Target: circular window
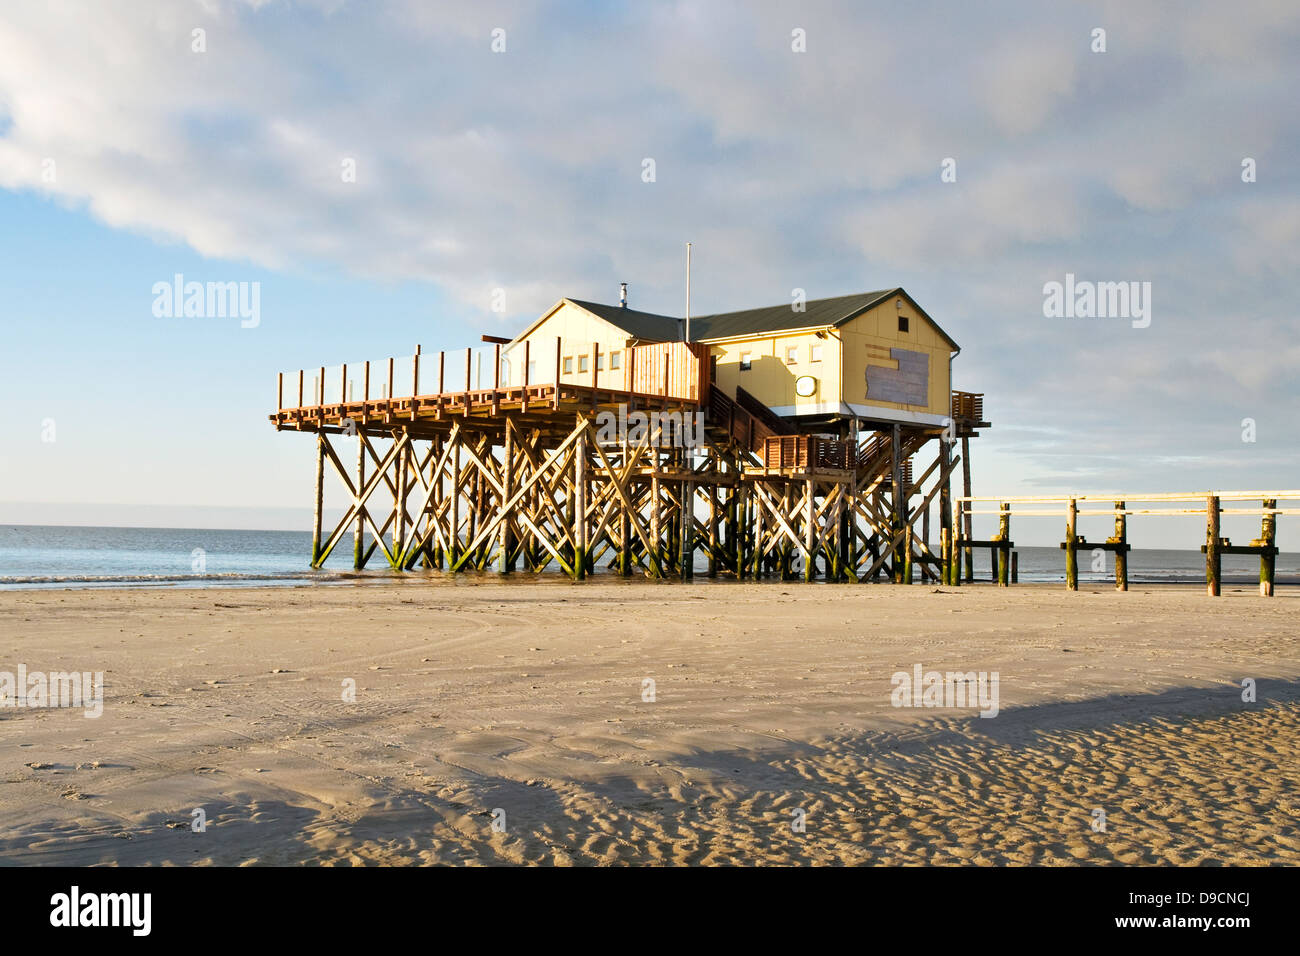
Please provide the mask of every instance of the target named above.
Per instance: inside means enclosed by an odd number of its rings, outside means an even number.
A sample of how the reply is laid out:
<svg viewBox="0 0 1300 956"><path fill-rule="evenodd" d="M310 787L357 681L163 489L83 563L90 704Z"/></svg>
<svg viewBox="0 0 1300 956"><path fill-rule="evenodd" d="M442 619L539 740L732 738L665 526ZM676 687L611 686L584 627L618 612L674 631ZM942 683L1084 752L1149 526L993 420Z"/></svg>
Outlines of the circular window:
<svg viewBox="0 0 1300 956"><path fill-rule="evenodd" d="M817 380L812 376L805 376L797 377L795 384L796 395L803 397L808 397L816 394L817 384Z"/></svg>

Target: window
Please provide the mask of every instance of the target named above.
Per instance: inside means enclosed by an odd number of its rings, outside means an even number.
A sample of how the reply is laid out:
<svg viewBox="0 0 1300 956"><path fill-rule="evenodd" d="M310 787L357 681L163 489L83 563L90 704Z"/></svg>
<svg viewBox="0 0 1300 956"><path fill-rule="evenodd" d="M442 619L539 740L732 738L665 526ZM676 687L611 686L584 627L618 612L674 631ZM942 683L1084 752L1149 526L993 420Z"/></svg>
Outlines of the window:
<svg viewBox="0 0 1300 956"><path fill-rule="evenodd" d="M579 374L584 374L588 372L589 362L589 356L583 355L578 357L578 370Z"/></svg>
<svg viewBox="0 0 1300 956"><path fill-rule="evenodd" d="M617 370L621 369L621 351L615 351L610 352L610 370Z"/></svg>
<svg viewBox="0 0 1300 956"><path fill-rule="evenodd" d="M909 317L902 315L898 315L898 331L905 333L909 331Z"/></svg>
<svg viewBox="0 0 1300 956"><path fill-rule="evenodd" d="M752 353L749 351L742 351L739 357L740 371L749 371L751 368Z"/></svg>
<svg viewBox="0 0 1300 956"><path fill-rule="evenodd" d="M573 357L565 357L563 360L563 374L572 374L573 370Z"/></svg>
<svg viewBox="0 0 1300 956"><path fill-rule="evenodd" d="M820 344L813 344L809 346L810 352L810 362L818 362L822 361L823 355L823 346Z"/></svg>
<svg viewBox="0 0 1300 956"><path fill-rule="evenodd" d="M786 364L796 364L798 361L798 346L794 345L786 346Z"/></svg>
<svg viewBox="0 0 1300 956"><path fill-rule="evenodd" d="M597 355L596 362L596 371L603 371L605 368L605 356L603 353Z"/></svg>
<svg viewBox="0 0 1300 956"><path fill-rule="evenodd" d="M535 360L527 362L527 370L528 382L531 384L537 382L537 363Z"/></svg>

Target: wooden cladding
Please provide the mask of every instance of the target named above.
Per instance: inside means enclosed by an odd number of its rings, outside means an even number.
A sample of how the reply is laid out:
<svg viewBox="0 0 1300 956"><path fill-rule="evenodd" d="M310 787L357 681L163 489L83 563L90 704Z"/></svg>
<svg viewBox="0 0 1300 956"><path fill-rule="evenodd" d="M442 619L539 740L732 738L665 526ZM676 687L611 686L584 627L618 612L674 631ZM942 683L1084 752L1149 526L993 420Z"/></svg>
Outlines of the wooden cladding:
<svg viewBox="0 0 1300 956"><path fill-rule="evenodd" d="M853 442L806 435L767 437L763 445L763 466L768 469L818 470L822 469L849 470L856 468L856 451Z"/></svg>
<svg viewBox="0 0 1300 956"><path fill-rule="evenodd" d="M664 396L699 403L708 395L711 384L711 365L708 345L676 342L639 346L631 349L625 374L632 375L632 391L641 394Z"/></svg>
<svg viewBox="0 0 1300 956"><path fill-rule="evenodd" d="M955 419L960 419L975 422L983 422L983 393L973 393L961 391L953 391L951 395L951 416Z"/></svg>

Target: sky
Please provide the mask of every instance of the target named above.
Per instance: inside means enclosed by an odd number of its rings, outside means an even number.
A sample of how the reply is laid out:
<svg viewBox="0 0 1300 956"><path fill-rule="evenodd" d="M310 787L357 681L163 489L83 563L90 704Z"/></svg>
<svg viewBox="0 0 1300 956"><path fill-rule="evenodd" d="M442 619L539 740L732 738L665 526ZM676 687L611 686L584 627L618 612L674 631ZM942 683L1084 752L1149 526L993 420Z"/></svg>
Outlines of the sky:
<svg viewBox="0 0 1300 956"><path fill-rule="evenodd" d="M991 428L971 445L976 494L1283 488L1300 486L1300 346L1296 304L1300 275L1300 7L1293 2L1085 3L630 3L69 2L5 4L0 11L0 388L7 417L0 459L0 521L308 528L313 462L311 439L270 428L276 372L478 344L479 334L513 335L563 295L613 303L624 280L633 308L682 315L685 241L692 241L692 312L702 314L881 288L903 286L960 344L953 387L983 393ZM1044 285L1076 280L1150 283L1150 320L1045 317ZM154 284L186 281L259 283L259 320L156 316Z"/></svg>

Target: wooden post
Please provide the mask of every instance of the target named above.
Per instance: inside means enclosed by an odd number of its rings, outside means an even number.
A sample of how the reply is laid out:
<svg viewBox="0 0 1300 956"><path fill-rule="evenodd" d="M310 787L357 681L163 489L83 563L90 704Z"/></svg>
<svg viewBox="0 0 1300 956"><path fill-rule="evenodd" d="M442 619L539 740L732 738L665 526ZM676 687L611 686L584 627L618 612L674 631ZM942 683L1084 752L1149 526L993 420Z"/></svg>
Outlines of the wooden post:
<svg viewBox="0 0 1300 956"><path fill-rule="evenodd" d="M405 507L408 472L407 450L404 449L397 457L396 464L396 475L395 516L393 534L393 556L400 558L405 547L406 535L406 511Z"/></svg>
<svg viewBox="0 0 1300 956"><path fill-rule="evenodd" d="M891 434L891 499L890 530L891 540L904 530L903 526L905 506L903 502L901 444L901 425L893 424ZM894 583L902 583L904 570L903 546L894 543L891 561L891 575Z"/></svg>
<svg viewBox="0 0 1300 956"><path fill-rule="evenodd" d="M929 549L930 535L930 514L931 508L930 503L926 503L922 511L921 542L928 552ZM922 580L924 581L928 572L928 565L922 563Z"/></svg>
<svg viewBox="0 0 1300 956"><path fill-rule="evenodd" d="M914 570L912 556L912 550L914 541L913 526L909 523L905 525L904 542L904 558L902 578L902 583L909 585L913 583L913 576Z"/></svg>
<svg viewBox="0 0 1300 956"><path fill-rule="evenodd" d="M1068 502L1067 522L1065 542L1066 560L1066 585L1069 590L1078 591L1078 570L1076 529L1077 521L1077 500L1072 497Z"/></svg>
<svg viewBox="0 0 1300 956"><path fill-rule="evenodd" d="M1274 596L1276 553L1276 515L1271 511L1277 507L1277 499L1264 499L1263 504L1264 511L1262 519L1260 542L1264 549L1261 553L1260 596L1270 597Z"/></svg>
<svg viewBox="0 0 1300 956"><path fill-rule="evenodd" d="M419 376L421 349L421 345L416 344L412 362L412 396L416 396L420 394L419 385Z"/></svg>
<svg viewBox="0 0 1300 956"><path fill-rule="evenodd" d="M997 582L999 586L1006 587L1010 585L1010 551L1005 542L1010 542L1010 503L1003 502L1000 507L999 520L999 540L1004 543L999 549L997 569Z"/></svg>
<svg viewBox="0 0 1300 956"><path fill-rule="evenodd" d="M562 368L562 340L560 336L556 336L556 343L554 388L552 402L552 410L559 410L560 394L560 388Z"/></svg>
<svg viewBox="0 0 1300 956"><path fill-rule="evenodd" d="M322 431L317 433L317 448L315 474L315 487L311 568L318 568L321 555L321 545L324 469L324 465L326 454L325 448L326 436Z"/></svg>
<svg viewBox="0 0 1300 956"><path fill-rule="evenodd" d="M949 527L945 525L940 528L940 579L942 584L946 585L950 584L951 569L950 564L951 559L950 552Z"/></svg>
<svg viewBox="0 0 1300 956"><path fill-rule="evenodd" d="M298 400L297 407L302 408L304 404L304 370L299 369L298 378Z"/></svg>
<svg viewBox="0 0 1300 956"><path fill-rule="evenodd" d="M815 480L810 478L806 480L806 492L804 526L804 543L805 559L804 578L805 582L811 582L815 579L816 567L816 559L814 547L815 537Z"/></svg>
<svg viewBox="0 0 1300 956"><path fill-rule="evenodd" d="M597 406L596 390L598 386L599 343L593 341L590 359L592 372L591 393L591 411L595 413Z"/></svg>
<svg viewBox="0 0 1300 956"><path fill-rule="evenodd" d="M1220 511L1220 498L1211 494L1207 499L1207 530L1206 563L1207 594L1213 598L1221 595Z"/></svg>
<svg viewBox="0 0 1300 956"><path fill-rule="evenodd" d="M513 496L515 491L513 462L514 454L514 429L512 420L506 415L503 442L503 462L502 481L503 491L499 507L504 510L504 506ZM515 543L511 534L511 522L508 516L502 515L500 534L500 549L498 567L500 573L510 573L516 568L513 553Z"/></svg>
<svg viewBox="0 0 1300 956"><path fill-rule="evenodd" d="M1012 550L1011 555L1011 583L1018 583L1018 552Z"/></svg>
<svg viewBox="0 0 1300 956"><path fill-rule="evenodd" d="M962 444L963 495L969 497L972 493L969 442L969 437L962 437ZM965 558L965 580L972 583L974 579L973 556L973 550L969 546L964 550ZM968 502L965 517L964 537L968 541L973 540L973 521Z"/></svg>
<svg viewBox="0 0 1300 956"><path fill-rule="evenodd" d="M455 434L450 455L451 476L449 493L451 496L449 512L449 531L447 552L448 570L457 570L460 553L459 531L461 494L460 481L461 434Z"/></svg>
<svg viewBox="0 0 1300 956"><path fill-rule="evenodd" d="M1113 543L1118 546L1114 553L1116 587L1117 591L1128 591L1128 571L1126 525L1126 501L1120 500L1114 503L1116 511Z"/></svg>
<svg viewBox="0 0 1300 956"><path fill-rule="evenodd" d="M960 586L962 582L961 534L963 511L969 503L962 501L957 501L953 514L951 530L949 536L950 558L950 578L949 585L954 586Z"/></svg>
<svg viewBox="0 0 1300 956"><path fill-rule="evenodd" d="M710 483L708 501L708 544L709 552L707 577L716 578L718 572L717 551L718 544L717 525L718 520L717 497L718 486Z"/></svg>
<svg viewBox="0 0 1300 956"><path fill-rule="evenodd" d="M733 537L733 543L735 551L735 562L737 579L742 580L745 576L745 538L748 526L747 521L745 496L745 487L743 482L738 481L734 488L735 514Z"/></svg>
<svg viewBox="0 0 1300 956"><path fill-rule="evenodd" d="M688 581L693 579L693 521L694 483L686 480L681 487L680 520L680 543L679 570L681 580Z"/></svg>
<svg viewBox="0 0 1300 956"><path fill-rule="evenodd" d="M939 519L941 534L942 583L950 585L952 574L951 567L953 559L953 541L951 530L953 523L951 493L950 463L951 457L951 445L942 434L940 440L940 469L942 484L940 491Z"/></svg>
<svg viewBox="0 0 1300 956"><path fill-rule="evenodd" d="M363 549L364 537L364 509L358 509L354 531L354 569L360 570L364 567L365 557ZM365 485L365 468L366 454L364 437L358 428L357 437L356 472L356 490L359 497Z"/></svg>
<svg viewBox="0 0 1300 956"><path fill-rule="evenodd" d="M283 371L277 374L277 403L276 407L278 412L284 408L283 397Z"/></svg>
<svg viewBox="0 0 1300 956"><path fill-rule="evenodd" d="M530 340L526 339L524 343L523 373L522 378L521 413L527 413L528 409L528 391L530 383Z"/></svg>
<svg viewBox="0 0 1300 956"><path fill-rule="evenodd" d="M574 468L573 508L575 551L573 562L573 577L577 580L584 580L587 572L588 554L586 508L586 472L587 458L586 437L585 433L578 436L575 445Z"/></svg>

